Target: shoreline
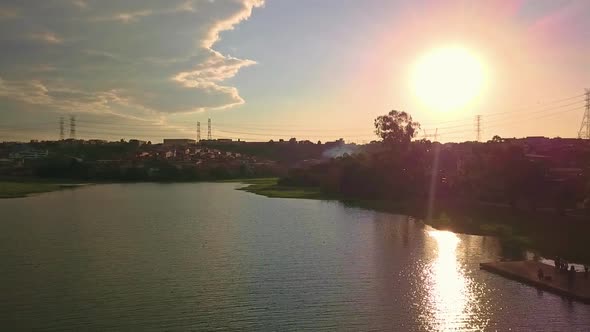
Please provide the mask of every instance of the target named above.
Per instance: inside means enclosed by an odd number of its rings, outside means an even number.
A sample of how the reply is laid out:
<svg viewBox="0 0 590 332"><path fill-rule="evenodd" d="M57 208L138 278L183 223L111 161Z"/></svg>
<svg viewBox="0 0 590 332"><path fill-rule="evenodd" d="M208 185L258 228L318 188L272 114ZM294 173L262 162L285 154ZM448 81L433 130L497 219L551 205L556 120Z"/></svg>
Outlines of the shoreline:
<svg viewBox="0 0 590 332"><path fill-rule="evenodd" d="M0 180L0 199L24 198L39 194L71 189L93 185L93 183L73 183L51 182L35 182L29 181L25 182L21 181L8 181Z"/></svg>
<svg viewBox="0 0 590 332"><path fill-rule="evenodd" d="M535 214L515 213L506 208L470 202L438 202L432 219L427 220L425 203L417 199L396 201L388 200L363 200L327 195L316 188L281 186L277 184L278 178L252 178L248 179L230 179L211 181L190 181L190 183L208 182L213 183L243 183L239 190L271 198L289 198L337 201L347 206L382 212L408 215L420 220L425 224L438 229L473 235L494 236L500 240L504 251L509 255L519 256L525 250L531 250L546 257L561 256L573 261L590 263L590 252L586 251L584 234L590 233L590 223L577 220L573 216L568 218L539 213ZM140 183L138 182L104 182L82 183L69 180L53 180L30 178L15 178L11 179L0 179L0 199L23 198L38 194L98 184L125 183ZM187 181L176 181L181 184ZM175 181L166 181L167 184Z"/></svg>
<svg viewBox="0 0 590 332"><path fill-rule="evenodd" d="M87 182L77 181L70 179L54 179L27 177L0 177L0 199L23 198L39 194L52 192L69 189L74 189L87 186L101 184L147 183L203 183L207 182L214 183L235 183L251 181L275 179L275 178L232 179L220 180L183 181L101 181Z"/></svg>
<svg viewBox="0 0 590 332"><path fill-rule="evenodd" d="M514 262L492 262L480 263L480 269L508 278L533 287L578 301L585 304L590 304L590 282L584 272L576 271L572 278L569 271L563 272L557 271L555 267L538 262L532 261L516 261ZM542 280L537 274L539 270L543 271L544 278Z"/></svg>
<svg viewBox="0 0 590 332"><path fill-rule="evenodd" d="M584 222L584 218L579 218L574 216L566 217L551 214L540 211L536 213L522 212L515 212L505 207L476 202L439 201L430 220L426 216L426 202L415 200L392 201L386 200L361 200L332 196L321 193L318 188L310 188L279 186L276 179L266 179L262 181L242 181L246 185L237 189L248 192L272 198L290 198L338 201L345 205L376 211L409 215L420 220L425 224L440 230L447 230L465 234L497 237L500 241L505 252L519 256L524 250L530 250L546 257L560 256L582 263L590 263L590 253L585 247L586 240L584 234L590 233L590 223Z"/></svg>

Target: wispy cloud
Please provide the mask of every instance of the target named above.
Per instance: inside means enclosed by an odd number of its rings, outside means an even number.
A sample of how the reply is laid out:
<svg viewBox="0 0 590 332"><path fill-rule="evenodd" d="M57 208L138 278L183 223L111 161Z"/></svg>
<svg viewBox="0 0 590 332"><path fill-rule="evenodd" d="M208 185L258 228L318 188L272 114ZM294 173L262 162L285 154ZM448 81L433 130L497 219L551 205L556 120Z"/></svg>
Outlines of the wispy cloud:
<svg viewBox="0 0 590 332"><path fill-rule="evenodd" d="M111 21L118 21L122 23L130 23L138 21L140 18L149 16L155 13L151 10L141 10L139 11L123 13L116 13L112 15L93 18L92 21L98 22Z"/></svg>
<svg viewBox="0 0 590 332"><path fill-rule="evenodd" d="M185 1L185 2L180 4L175 8L174 8L173 12L196 12L196 10L193 1Z"/></svg>
<svg viewBox="0 0 590 332"><path fill-rule="evenodd" d="M186 12L196 12L193 1L186 1L178 4L169 8L163 8L158 10L150 9L145 9L127 12L121 12L115 13L105 16L95 17L90 20L96 22L113 21L117 21L123 23L129 23L138 22L142 18L157 15L172 14Z"/></svg>
<svg viewBox="0 0 590 332"><path fill-rule="evenodd" d="M88 3L86 1L82 0L72 0L71 3L75 6L81 9L84 9L88 8Z"/></svg>
<svg viewBox="0 0 590 332"><path fill-rule="evenodd" d="M4 8L0 7L0 20L13 19L19 17L19 13L17 9L13 8Z"/></svg>
<svg viewBox="0 0 590 332"><path fill-rule="evenodd" d="M46 32L42 32L32 33L30 36L31 39L40 41L45 43L52 44L59 44L63 43L63 39L53 32L45 31Z"/></svg>

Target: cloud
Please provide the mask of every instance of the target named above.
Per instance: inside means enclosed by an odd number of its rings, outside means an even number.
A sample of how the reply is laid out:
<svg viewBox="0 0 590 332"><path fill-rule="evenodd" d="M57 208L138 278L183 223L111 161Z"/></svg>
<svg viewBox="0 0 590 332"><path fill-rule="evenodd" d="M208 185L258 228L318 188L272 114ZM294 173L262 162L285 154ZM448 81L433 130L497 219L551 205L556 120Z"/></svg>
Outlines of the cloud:
<svg viewBox="0 0 590 332"><path fill-rule="evenodd" d="M59 113L84 113L88 116L117 116L124 119L157 122L162 122L166 120L157 111L147 108L141 104L136 102L131 98L123 96L120 91L115 90L98 92L91 92L73 89L63 86L56 85L51 86L37 80L21 81L8 81L0 78L0 98L4 97L8 97L13 101L45 108L48 107L52 110Z"/></svg>
<svg viewBox="0 0 590 332"><path fill-rule="evenodd" d="M254 65L255 61L222 54L213 49L222 31L229 30L250 17L253 9L264 5L262 0L205 1L109 0L56 0L35 3L23 2L14 10L18 17L8 20L0 20L0 77L0 102L4 99L45 106L47 110L115 114L124 116L160 118L169 114L223 109L245 103L236 88L223 83L237 75L242 68Z"/></svg>
<svg viewBox="0 0 590 332"><path fill-rule="evenodd" d="M140 18L149 16L155 13L151 10L142 10L138 11L125 13L116 13L110 16L97 17L91 20L97 22L110 21L118 21L124 23L130 23L138 21Z"/></svg>
<svg viewBox="0 0 590 332"><path fill-rule="evenodd" d="M97 22L108 21L118 21L122 23L131 23L139 21L141 18L156 15L172 14L186 12L196 12L194 6L193 1L186 1L177 4L173 7L158 9L160 10L148 9L138 10L130 12L124 12L116 13L106 16L96 17L91 20Z"/></svg>
<svg viewBox="0 0 590 332"><path fill-rule="evenodd" d="M253 8L262 6L265 2L262 0L244 0L242 3L243 7L242 10L237 12L233 15L223 20L218 21L211 27L207 33L206 38L202 42L203 47L210 49L213 45L219 38L219 33L226 30L232 30L235 25L248 18L251 14Z"/></svg>
<svg viewBox="0 0 590 332"><path fill-rule="evenodd" d="M211 56L206 60L189 71L179 73L172 79L175 81L180 83L186 87L209 87L216 84L218 82L223 81L236 75L240 68L255 64L255 62L251 60L246 60L230 57L225 57L217 52L212 52Z"/></svg>
<svg viewBox="0 0 590 332"><path fill-rule="evenodd" d="M0 20L12 19L17 18L19 14L17 9L11 8L6 8L0 7Z"/></svg>
<svg viewBox="0 0 590 332"><path fill-rule="evenodd" d="M63 43L63 39L52 32L47 31L45 32L32 33L30 36L31 39L40 41L45 43L52 44L59 44Z"/></svg>
<svg viewBox="0 0 590 332"><path fill-rule="evenodd" d="M86 1L82 0L72 0L71 3L75 6L81 9L84 9L88 8L88 3Z"/></svg>

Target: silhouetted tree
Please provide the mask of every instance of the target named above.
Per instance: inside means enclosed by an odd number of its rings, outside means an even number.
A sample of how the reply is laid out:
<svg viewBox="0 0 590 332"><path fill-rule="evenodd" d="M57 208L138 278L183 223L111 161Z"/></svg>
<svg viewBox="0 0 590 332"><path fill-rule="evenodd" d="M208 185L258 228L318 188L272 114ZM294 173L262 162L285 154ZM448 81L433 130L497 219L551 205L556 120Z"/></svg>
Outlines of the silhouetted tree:
<svg viewBox="0 0 590 332"><path fill-rule="evenodd" d="M412 118L407 112L392 110L386 115L380 116L374 120L375 129L375 133L382 138L385 143L394 144L406 145L415 137L421 125L417 122L414 122Z"/></svg>

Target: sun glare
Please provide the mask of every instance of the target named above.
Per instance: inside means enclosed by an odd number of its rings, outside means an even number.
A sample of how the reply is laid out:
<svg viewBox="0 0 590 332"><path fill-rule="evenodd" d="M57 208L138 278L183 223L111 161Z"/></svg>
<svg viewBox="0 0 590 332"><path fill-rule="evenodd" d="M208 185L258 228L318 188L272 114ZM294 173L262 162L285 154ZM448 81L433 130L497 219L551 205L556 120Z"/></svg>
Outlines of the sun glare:
<svg viewBox="0 0 590 332"><path fill-rule="evenodd" d="M462 109L480 95L484 84L485 76L484 66L476 56L463 47L450 47L435 50L420 58L415 65L413 72L413 85L414 91L419 100L432 110L441 111L453 111Z"/></svg>

